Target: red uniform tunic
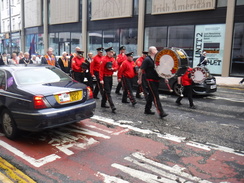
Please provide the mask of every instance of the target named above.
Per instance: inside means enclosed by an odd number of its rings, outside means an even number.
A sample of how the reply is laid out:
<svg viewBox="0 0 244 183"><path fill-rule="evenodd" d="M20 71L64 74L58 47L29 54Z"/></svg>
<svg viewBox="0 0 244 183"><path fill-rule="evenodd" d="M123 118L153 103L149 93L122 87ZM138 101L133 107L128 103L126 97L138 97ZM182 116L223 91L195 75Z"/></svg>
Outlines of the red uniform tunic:
<svg viewBox="0 0 244 183"><path fill-rule="evenodd" d="M120 65L124 62L123 61L127 60L127 56L123 53L122 55L122 53L118 55L116 61L117 59L118 66L122 66Z"/></svg>
<svg viewBox="0 0 244 183"><path fill-rule="evenodd" d="M136 64L139 68L141 66L144 59L145 58L141 56L141 57L138 58L135 63L136 63Z"/></svg>
<svg viewBox="0 0 244 183"><path fill-rule="evenodd" d="M95 71L99 72L101 61L103 57L104 56L97 55L93 57L93 61L91 63L90 67L90 71L91 75L94 75L94 71Z"/></svg>
<svg viewBox="0 0 244 183"><path fill-rule="evenodd" d="M110 57L106 55L107 56L105 56L102 58L100 67L99 71L99 75L100 81L103 81L103 77L106 76L112 76L113 74L113 72L117 71L118 67L118 65L114 58L112 57ZM112 70L109 70L106 66L107 62L112 62Z"/></svg>
<svg viewBox="0 0 244 183"><path fill-rule="evenodd" d="M185 74L181 76L181 82L182 86L187 86L192 85L192 81L193 82L191 78L189 78L189 74L190 74L192 70L193 69L189 67L185 73Z"/></svg>
<svg viewBox="0 0 244 183"><path fill-rule="evenodd" d="M121 79L122 77L123 76L127 78L131 78L135 77L134 66L135 68L135 63L132 61L127 60L123 62L118 71L118 79Z"/></svg>
<svg viewBox="0 0 244 183"><path fill-rule="evenodd" d="M84 57L78 58L78 56L75 56L72 60L72 70L75 72L82 72L81 64L84 62L85 62Z"/></svg>

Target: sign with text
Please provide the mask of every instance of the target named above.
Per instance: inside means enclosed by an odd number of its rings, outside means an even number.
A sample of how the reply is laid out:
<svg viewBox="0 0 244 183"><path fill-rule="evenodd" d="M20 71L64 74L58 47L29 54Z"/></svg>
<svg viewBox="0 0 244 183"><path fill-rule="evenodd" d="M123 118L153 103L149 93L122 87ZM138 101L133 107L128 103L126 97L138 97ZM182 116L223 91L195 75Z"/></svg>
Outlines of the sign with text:
<svg viewBox="0 0 244 183"><path fill-rule="evenodd" d="M92 3L91 6L92 11L91 20L99 20L117 18L132 17L133 0L92 0L91 3Z"/></svg>
<svg viewBox="0 0 244 183"><path fill-rule="evenodd" d="M159 14L174 13L183 12L194 11L198 11L215 9L216 2L215 1L217 0L203 0L199 1L193 0L152 0L152 14Z"/></svg>
<svg viewBox="0 0 244 183"><path fill-rule="evenodd" d="M206 57L208 61L208 65L206 66L212 74L221 74L222 70L222 64L224 52L224 48L225 30L225 24L215 24L211 25L197 25L195 29L194 53L193 58L193 65L194 67L198 64L200 60L201 52L205 51L207 53Z"/></svg>

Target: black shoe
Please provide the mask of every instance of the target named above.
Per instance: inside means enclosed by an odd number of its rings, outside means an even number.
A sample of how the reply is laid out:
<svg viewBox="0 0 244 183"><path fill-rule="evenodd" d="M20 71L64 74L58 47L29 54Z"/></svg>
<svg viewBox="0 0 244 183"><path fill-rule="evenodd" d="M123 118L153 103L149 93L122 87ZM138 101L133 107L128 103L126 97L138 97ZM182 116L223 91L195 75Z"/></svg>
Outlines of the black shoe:
<svg viewBox="0 0 244 183"><path fill-rule="evenodd" d="M127 101L126 101L122 101L122 103L131 103Z"/></svg>
<svg viewBox="0 0 244 183"><path fill-rule="evenodd" d="M102 108L109 108L109 106L105 105L101 105Z"/></svg>
<svg viewBox="0 0 244 183"><path fill-rule="evenodd" d="M137 103L138 102L133 102L132 104L133 108Z"/></svg>
<svg viewBox="0 0 244 183"><path fill-rule="evenodd" d="M115 113L116 109L114 106L112 109L112 113Z"/></svg>
<svg viewBox="0 0 244 183"><path fill-rule="evenodd" d="M155 114L155 112L149 111L145 111L144 114L148 114L153 115Z"/></svg>
<svg viewBox="0 0 244 183"><path fill-rule="evenodd" d="M114 92L118 95L123 95L119 92Z"/></svg>
<svg viewBox="0 0 244 183"><path fill-rule="evenodd" d="M176 100L176 105L180 106L181 105L183 104L181 102L177 102Z"/></svg>
<svg viewBox="0 0 244 183"><path fill-rule="evenodd" d="M169 115L166 113L164 113L160 115L160 117L161 119Z"/></svg>
<svg viewBox="0 0 244 183"><path fill-rule="evenodd" d="M192 109L196 109L196 107L197 106L193 105L189 107Z"/></svg>

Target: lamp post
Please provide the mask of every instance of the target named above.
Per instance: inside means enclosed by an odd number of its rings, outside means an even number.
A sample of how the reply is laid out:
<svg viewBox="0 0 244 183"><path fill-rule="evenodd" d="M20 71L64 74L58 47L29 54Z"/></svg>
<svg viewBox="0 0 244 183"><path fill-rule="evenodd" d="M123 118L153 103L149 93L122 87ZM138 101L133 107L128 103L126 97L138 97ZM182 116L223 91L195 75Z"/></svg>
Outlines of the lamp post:
<svg viewBox="0 0 244 183"><path fill-rule="evenodd" d="M10 54L12 54L12 36L11 21L11 0L9 0L9 42L10 48L9 46L10 50Z"/></svg>

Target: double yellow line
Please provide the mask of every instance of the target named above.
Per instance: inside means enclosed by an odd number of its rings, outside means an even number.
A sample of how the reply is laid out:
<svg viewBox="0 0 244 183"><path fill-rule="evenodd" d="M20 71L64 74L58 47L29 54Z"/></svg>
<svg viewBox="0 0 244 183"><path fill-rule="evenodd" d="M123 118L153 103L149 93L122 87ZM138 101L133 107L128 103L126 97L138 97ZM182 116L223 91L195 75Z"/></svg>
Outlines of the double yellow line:
<svg viewBox="0 0 244 183"><path fill-rule="evenodd" d="M12 165L2 158L0 156L0 170L2 170L6 173L5 174L1 173L3 171L0 171L0 182L5 183L12 183L16 182L21 183L36 183L35 181L18 169Z"/></svg>

